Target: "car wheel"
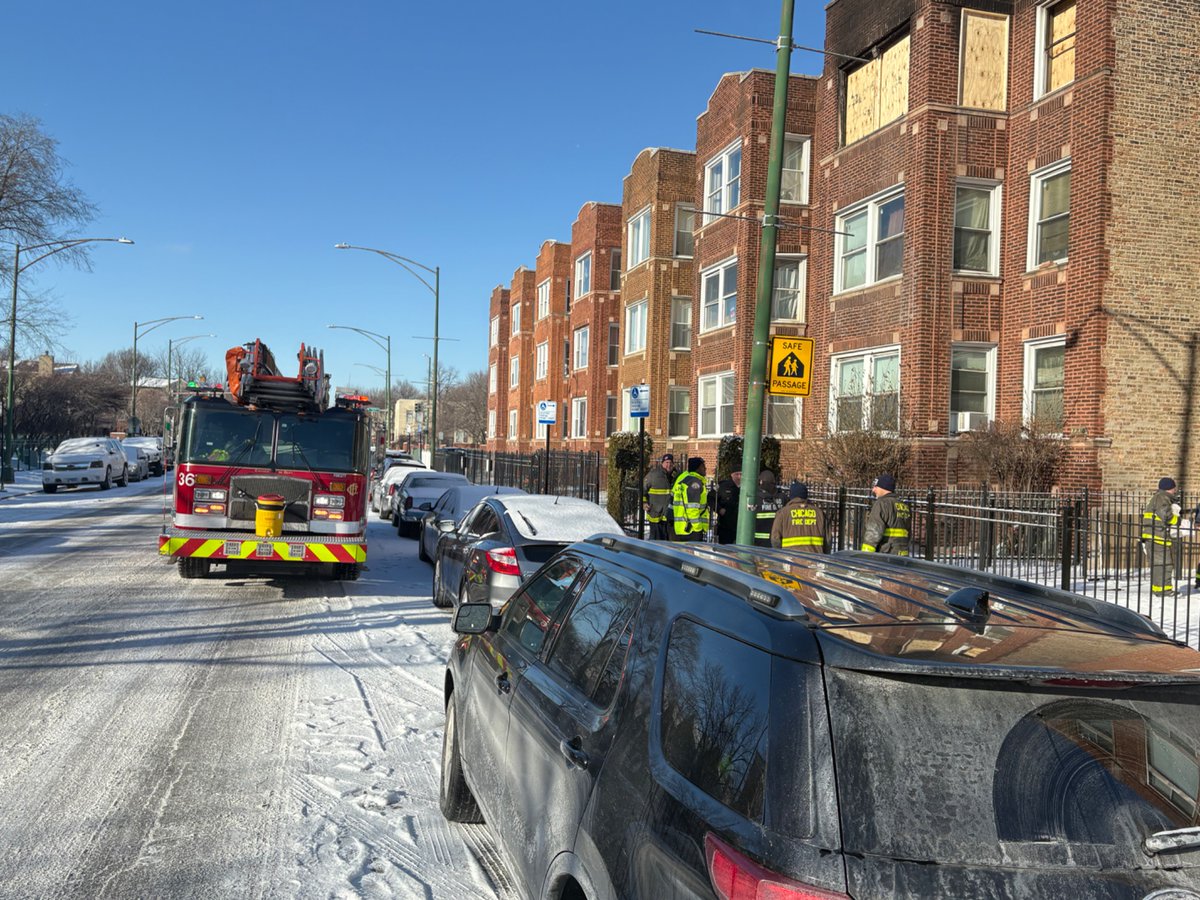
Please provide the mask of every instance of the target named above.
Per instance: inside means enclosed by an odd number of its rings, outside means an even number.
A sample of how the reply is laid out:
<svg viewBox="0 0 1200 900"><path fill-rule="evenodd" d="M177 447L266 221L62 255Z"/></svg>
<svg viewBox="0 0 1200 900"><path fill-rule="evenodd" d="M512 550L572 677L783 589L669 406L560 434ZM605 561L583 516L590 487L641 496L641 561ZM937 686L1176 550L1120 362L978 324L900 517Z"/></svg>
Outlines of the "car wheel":
<svg viewBox="0 0 1200 900"><path fill-rule="evenodd" d="M458 739L454 697L452 693L446 708L446 721L443 734L442 767L439 791L439 805L446 819L453 822L468 823L478 823L483 821L478 805L464 777Z"/></svg>
<svg viewBox="0 0 1200 900"><path fill-rule="evenodd" d="M53 484L43 484L43 488L44 492L48 494L52 494L56 493L58 486Z"/></svg>
<svg viewBox="0 0 1200 900"><path fill-rule="evenodd" d="M425 528L423 524L419 527L417 536L418 544L418 556L421 561L426 562L432 562L431 558L425 550L424 541Z"/></svg>
<svg viewBox="0 0 1200 900"><path fill-rule="evenodd" d="M432 586L432 602L435 607L442 608L447 608L452 605L446 599L445 593L442 589L441 584L442 576L440 559L435 562Z"/></svg>
<svg viewBox="0 0 1200 900"><path fill-rule="evenodd" d="M412 523L400 518L397 529L399 536L407 538L414 538L415 527Z"/></svg>
<svg viewBox="0 0 1200 900"><path fill-rule="evenodd" d="M128 486L129 480L128 467L124 465L121 476L116 481L117 485L123 487Z"/></svg>
<svg viewBox="0 0 1200 900"><path fill-rule="evenodd" d="M105 478L99 485L101 490L109 490L112 486L111 469L106 467Z"/></svg>

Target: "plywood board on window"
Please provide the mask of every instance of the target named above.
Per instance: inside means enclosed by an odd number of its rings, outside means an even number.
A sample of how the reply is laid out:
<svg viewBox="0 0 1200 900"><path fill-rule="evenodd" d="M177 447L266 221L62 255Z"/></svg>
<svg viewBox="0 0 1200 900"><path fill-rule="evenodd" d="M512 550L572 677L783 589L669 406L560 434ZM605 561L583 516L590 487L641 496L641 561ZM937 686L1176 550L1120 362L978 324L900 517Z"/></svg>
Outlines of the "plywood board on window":
<svg viewBox="0 0 1200 900"><path fill-rule="evenodd" d="M1057 4L1049 9L1049 36L1050 45L1048 49L1049 75L1047 90L1052 91L1069 83L1074 80L1075 66L1076 6L1075 0L1068 0Z"/></svg>
<svg viewBox="0 0 1200 900"><path fill-rule="evenodd" d="M962 21L961 74L960 81L961 105L965 107L1001 111L1006 110L1006 92L1008 69L1008 17L964 9Z"/></svg>
<svg viewBox="0 0 1200 900"><path fill-rule="evenodd" d="M908 109L909 59L910 37L906 36L888 48L880 58L880 98L878 127L902 117Z"/></svg>
<svg viewBox="0 0 1200 900"><path fill-rule="evenodd" d="M850 144L875 130L878 119L879 87L879 74L880 60L877 59L863 65L848 74L846 84L845 125L845 143Z"/></svg>

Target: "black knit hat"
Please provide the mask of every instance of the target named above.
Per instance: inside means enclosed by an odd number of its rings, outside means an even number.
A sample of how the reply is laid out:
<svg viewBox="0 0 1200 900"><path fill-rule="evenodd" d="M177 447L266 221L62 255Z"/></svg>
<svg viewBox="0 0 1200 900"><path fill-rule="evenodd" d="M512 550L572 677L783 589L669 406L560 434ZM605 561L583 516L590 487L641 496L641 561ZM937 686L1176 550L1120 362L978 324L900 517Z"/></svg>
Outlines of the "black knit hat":
<svg viewBox="0 0 1200 900"><path fill-rule="evenodd" d="M1159 480L1158 489L1162 491L1168 491L1176 488L1176 483L1171 477L1164 477Z"/></svg>
<svg viewBox="0 0 1200 900"><path fill-rule="evenodd" d="M689 471L694 471L700 467L705 465L705 460L701 457L689 457L687 465Z"/></svg>
<svg viewBox="0 0 1200 900"><path fill-rule="evenodd" d="M790 498L794 500L796 499L807 500L809 496L808 489L806 484L798 481L792 481L790 488Z"/></svg>
<svg viewBox="0 0 1200 900"><path fill-rule="evenodd" d="M886 491L895 491L896 483L894 476L887 474L882 474L876 478L873 486L878 487Z"/></svg>

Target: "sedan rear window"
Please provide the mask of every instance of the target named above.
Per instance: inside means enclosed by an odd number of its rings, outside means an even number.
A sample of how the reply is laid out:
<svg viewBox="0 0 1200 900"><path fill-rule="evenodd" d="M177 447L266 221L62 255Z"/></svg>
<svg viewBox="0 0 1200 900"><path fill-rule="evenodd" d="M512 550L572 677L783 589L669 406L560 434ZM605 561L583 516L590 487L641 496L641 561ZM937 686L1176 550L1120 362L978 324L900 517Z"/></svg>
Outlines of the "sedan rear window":
<svg viewBox="0 0 1200 900"><path fill-rule="evenodd" d="M412 476L405 481L405 489L414 488L418 488L443 487L448 484L453 483L457 483L465 480L462 476L446 475L432 475L428 476Z"/></svg>

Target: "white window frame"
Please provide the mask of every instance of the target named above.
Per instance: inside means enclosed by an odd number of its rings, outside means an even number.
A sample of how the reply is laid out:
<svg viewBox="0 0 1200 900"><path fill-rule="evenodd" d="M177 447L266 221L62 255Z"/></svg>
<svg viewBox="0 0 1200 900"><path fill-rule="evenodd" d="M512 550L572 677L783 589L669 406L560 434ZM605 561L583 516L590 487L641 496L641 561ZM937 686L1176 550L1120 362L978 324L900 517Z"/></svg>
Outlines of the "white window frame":
<svg viewBox="0 0 1200 900"><path fill-rule="evenodd" d="M536 306L535 321L539 321L549 315L550 309L550 279L548 278L536 285Z"/></svg>
<svg viewBox="0 0 1200 900"><path fill-rule="evenodd" d="M489 347L493 347L497 345L498 341L500 320L499 316L491 317L489 329Z"/></svg>
<svg viewBox="0 0 1200 900"><path fill-rule="evenodd" d="M878 429L870 419L871 406L870 399L874 394L873 376L874 362L877 358L895 356L898 382L896 386L897 404L901 403L901 385L902 361L900 345L889 345L834 356L830 358L828 424L829 434L862 429L871 429L886 435L897 433L894 429ZM860 360L863 370L862 396L864 400L860 421L853 428L839 422L837 401L841 366ZM898 409L898 419L902 411Z"/></svg>
<svg viewBox="0 0 1200 900"><path fill-rule="evenodd" d="M519 356L515 355L510 358L509 365L509 388L513 389L519 386L520 377Z"/></svg>
<svg viewBox="0 0 1200 900"><path fill-rule="evenodd" d="M533 405L533 419L535 432L534 437L538 440L545 441L550 425L549 423L543 423L538 421L537 412L537 405Z"/></svg>
<svg viewBox="0 0 1200 900"><path fill-rule="evenodd" d="M691 404L691 391L689 387L683 386L669 386L668 391L668 437L672 439L685 439L690 436L692 411ZM686 416L686 426L682 431L672 428L672 421L680 416ZM677 409L676 399L680 397L686 398L686 411Z"/></svg>
<svg viewBox="0 0 1200 900"><path fill-rule="evenodd" d="M590 348L590 326L585 325L573 331L573 369L578 370L587 369L589 364Z"/></svg>
<svg viewBox="0 0 1200 900"><path fill-rule="evenodd" d="M949 429L952 434L959 432L956 414L967 411L954 409L953 376L953 353L960 350L986 353L986 377L985 414L989 423L995 420L995 410L997 367L998 350L995 344L965 342L956 342L951 345L950 393L949 394Z"/></svg>
<svg viewBox="0 0 1200 900"><path fill-rule="evenodd" d="M495 409L488 409L487 432L488 439L495 439L496 435L497 413Z"/></svg>
<svg viewBox="0 0 1200 900"><path fill-rule="evenodd" d="M766 394L766 401L764 413L763 435L784 439L802 439L803 421L803 398L790 396ZM783 432L774 430L774 409L777 407L791 405L794 412L795 429L791 432Z"/></svg>
<svg viewBox="0 0 1200 900"><path fill-rule="evenodd" d="M648 297L627 305L625 311L625 356L644 351L647 345L648 303ZM634 327L635 323L640 324L639 328Z"/></svg>
<svg viewBox="0 0 1200 900"><path fill-rule="evenodd" d="M587 438L587 400L586 396L571 399L571 427L570 436L574 439Z"/></svg>
<svg viewBox="0 0 1200 900"><path fill-rule="evenodd" d="M509 411L509 424L508 437L515 440L518 436L518 412L515 408Z"/></svg>
<svg viewBox="0 0 1200 900"><path fill-rule="evenodd" d="M812 137L807 135L787 134L785 138L784 156L786 161L788 145L801 144L801 167L797 169L784 168L781 183L781 203L804 205L809 204L809 187L811 167L811 155ZM788 198L784 196L783 182L788 174L794 172L798 173L799 181L798 198Z"/></svg>
<svg viewBox="0 0 1200 900"><path fill-rule="evenodd" d="M626 268L627 272L650 258L650 243L651 207L648 205L629 218L627 229L627 238L628 246Z"/></svg>
<svg viewBox="0 0 1200 900"><path fill-rule="evenodd" d="M492 362L489 366L489 394L496 394L498 383L497 364Z"/></svg>
<svg viewBox="0 0 1200 900"><path fill-rule="evenodd" d="M740 181L743 153L742 140L740 137L706 162L704 172L704 225L717 218L710 213L729 214L741 203ZM728 178L729 163L735 155L738 159L738 175L732 179Z"/></svg>
<svg viewBox="0 0 1200 900"><path fill-rule="evenodd" d="M698 409L697 414L697 438L719 437L733 433L736 424L734 420L736 407L736 373L730 369L729 371L703 376L697 380ZM727 404L722 400L723 386L726 381L732 382L731 398ZM705 410L713 409L713 429L705 429ZM728 407L729 430L721 430L722 410ZM710 386L713 390L713 402L710 406L705 404L705 392Z"/></svg>
<svg viewBox="0 0 1200 900"><path fill-rule="evenodd" d="M995 277L999 276L1001 231L1002 193L1002 185L998 182L969 179L957 179L955 186L955 214L952 229L952 245L951 252L952 266L954 261L954 240L957 234L957 193L960 188L990 192L988 233L989 231L988 266L986 270L965 269L955 268L955 272Z"/></svg>
<svg viewBox="0 0 1200 900"><path fill-rule="evenodd" d="M903 265L900 272L881 279L877 277L877 260L880 243L879 236L880 213L883 206L898 198L904 198L906 188L902 184L887 189L838 212L835 217L835 248L834 293L861 290L876 284L903 278ZM844 277L843 261L846 256L847 220L866 213L867 227L864 246L849 252L854 253L865 252L864 282L847 288L843 283ZM904 242L907 231L907 207L905 213L905 230L900 232L899 239ZM884 241L894 240L897 236L891 236Z"/></svg>
<svg viewBox="0 0 1200 900"><path fill-rule="evenodd" d="M621 390L621 422L625 423L621 430L627 432L633 432L637 431L637 423L631 414L631 402L630 391L628 387L623 387Z"/></svg>
<svg viewBox="0 0 1200 900"><path fill-rule="evenodd" d="M701 293L700 316L700 334L733 325L736 321L737 309L737 270L738 258L734 256L721 261L701 271L700 278ZM708 285L714 278L717 283L716 306L717 314L716 323L709 325L706 311L709 306L708 299ZM726 315L726 298L731 295L726 291L730 287L728 274L731 268L735 269L732 288L732 295L734 299L732 315Z"/></svg>
<svg viewBox="0 0 1200 900"><path fill-rule="evenodd" d="M1041 204L1041 187L1047 180L1072 171L1071 158L1067 157L1030 174L1029 218L1027 240L1027 272L1032 272L1044 265L1051 266L1066 263L1069 258L1069 224L1071 212L1070 190L1068 192L1068 207L1065 215L1068 221L1068 233L1067 256L1038 263L1040 246Z"/></svg>
<svg viewBox="0 0 1200 900"><path fill-rule="evenodd" d="M591 292L592 270L592 251L587 251L575 260L575 274L574 297L578 299Z"/></svg>
<svg viewBox="0 0 1200 900"><path fill-rule="evenodd" d="M516 335L520 333L521 306L520 302L512 304L510 312L511 326L511 334Z"/></svg>
<svg viewBox="0 0 1200 900"><path fill-rule="evenodd" d="M691 349L691 337L693 329L692 322L692 312L693 300L689 297L671 296L671 314L669 334L670 350L687 351ZM676 339L676 329L678 325L685 329L686 341L682 342ZM686 312L682 316L677 313Z"/></svg>
<svg viewBox="0 0 1200 900"><path fill-rule="evenodd" d="M535 350L535 381L541 381L546 379L548 375L548 341L544 341L536 345Z"/></svg>
<svg viewBox="0 0 1200 900"><path fill-rule="evenodd" d="M1027 425L1032 424L1034 409L1034 385L1036 374L1035 362L1037 351L1061 346L1065 352L1066 339L1065 335L1056 335L1047 338L1028 340L1024 344L1022 395L1022 422ZM1066 356L1064 351L1064 385L1062 390L1063 396L1063 425L1065 425L1065 382Z"/></svg>
<svg viewBox="0 0 1200 900"><path fill-rule="evenodd" d="M1034 86L1033 99L1037 100L1050 94L1062 90L1075 82L1076 78L1051 91L1047 85L1049 74L1048 43L1050 22L1049 9L1064 0L1048 0L1037 6L1034 57ZM1079 3L1076 7L1076 50L1078 47L1078 25Z"/></svg>
<svg viewBox="0 0 1200 900"><path fill-rule="evenodd" d="M694 254L695 208L693 204L687 203L676 203L675 208L673 239L673 256L681 258L693 258ZM690 235L693 243L692 252L688 253L680 252L680 233L686 233ZM681 213L690 213L692 218L692 227L690 231L682 231L680 225Z"/></svg>
<svg viewBox="0 0 1200 900"><path fill-rule="evenodd" d="M797 323L803 324L806 320L807 255L778 255L776 259L774 285L771 302L771 322ZM797 267L797 284L795 301L797 316L789 318L785 318L777 315L780 291L778 275L778 269L795 264Z"/></svg>

